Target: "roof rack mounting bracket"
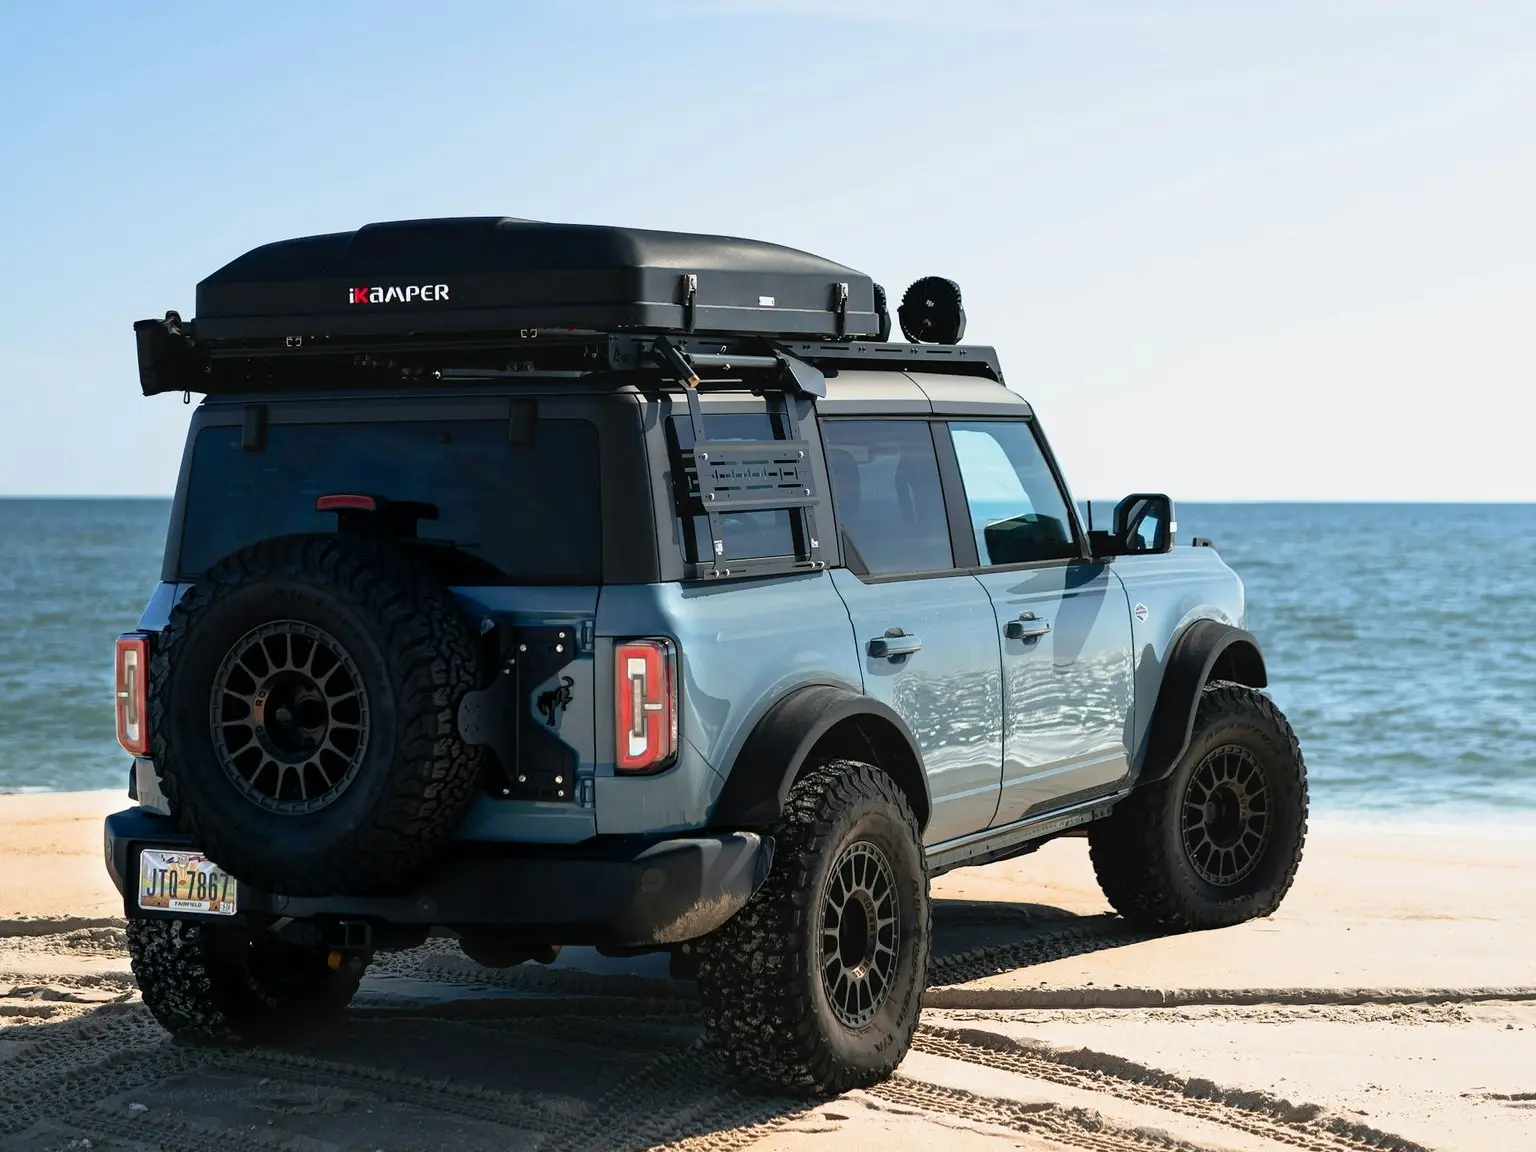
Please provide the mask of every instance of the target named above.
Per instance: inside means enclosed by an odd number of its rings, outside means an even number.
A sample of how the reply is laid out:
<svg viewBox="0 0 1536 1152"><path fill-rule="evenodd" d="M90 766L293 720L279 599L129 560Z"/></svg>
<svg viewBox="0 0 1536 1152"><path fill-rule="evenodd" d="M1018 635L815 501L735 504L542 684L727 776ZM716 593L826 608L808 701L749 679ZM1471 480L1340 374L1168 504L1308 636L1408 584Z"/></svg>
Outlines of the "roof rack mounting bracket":
<svg viewBox="0 0 1536 1152"><path fill-rule="evenodd" d="M786 387L786 391L793 391L806 396L825 398L827 390L825 374L815 366L791 354L781 350L777 352L778 361L783 365Z"/></svg>

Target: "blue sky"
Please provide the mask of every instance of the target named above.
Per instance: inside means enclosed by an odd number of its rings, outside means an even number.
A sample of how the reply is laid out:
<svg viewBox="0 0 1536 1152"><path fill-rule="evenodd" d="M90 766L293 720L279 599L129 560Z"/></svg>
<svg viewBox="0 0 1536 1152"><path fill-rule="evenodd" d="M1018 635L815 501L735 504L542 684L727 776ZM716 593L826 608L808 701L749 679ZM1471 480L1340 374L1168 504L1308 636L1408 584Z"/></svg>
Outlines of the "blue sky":
<svg viewBox="0 0 1536 1152"><path fill-rule="evenodd" d="M1362 0L1325 3L762 0L751 2L100 4L11 0L0 20L0 493L169 493L189 415L177 397L139 397L130 324L174 307L190 315L196 281L247 248L275 239L412 216L491 214L740 234L801 246L868 271L895 293L921 274L947 274L964 287L971 340L998 345L1012 385L1034 401L1080 497L1159 488L1183 499L1536 499L1536 131L1536 4Z"/></svg>

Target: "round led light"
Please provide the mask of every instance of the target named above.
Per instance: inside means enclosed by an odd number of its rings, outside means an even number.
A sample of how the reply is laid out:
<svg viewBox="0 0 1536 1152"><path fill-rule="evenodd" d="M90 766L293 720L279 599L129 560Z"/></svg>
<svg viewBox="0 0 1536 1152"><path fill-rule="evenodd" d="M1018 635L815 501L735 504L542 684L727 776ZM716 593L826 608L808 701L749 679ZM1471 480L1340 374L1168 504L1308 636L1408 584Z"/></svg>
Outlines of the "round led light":
<svg viewBox="0 0 1536 1152"><path fill-rule="evenodd" d="M941 277L931 276L916 280L907 290L898 311L898 317L903 335L912 343L957 344L963 337L965 330L965 318L959 286L953 281Z"/></svg>

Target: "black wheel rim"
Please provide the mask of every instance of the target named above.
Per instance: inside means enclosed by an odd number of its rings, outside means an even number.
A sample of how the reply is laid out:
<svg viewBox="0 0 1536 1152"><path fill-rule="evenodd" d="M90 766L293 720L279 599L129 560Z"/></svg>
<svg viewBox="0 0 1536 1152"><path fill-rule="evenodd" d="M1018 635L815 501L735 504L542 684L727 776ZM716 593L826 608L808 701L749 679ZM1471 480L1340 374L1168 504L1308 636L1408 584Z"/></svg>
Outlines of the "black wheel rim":
<svg viewBox="0 0 1536 1152"><path fill-rule="evenodd" d="M367 700L358 668L344 648L324 630L298 621L277 621L249 632L228 651L215 676L211 696L211 723L215 752L226 774L243 796L266 811L294 815L316 811L338 800L355 778L367 747L369 731Z"/></svg>
<svg viewBox="0 0 1536 1152"><path fill-rule="evenodd" d="M867 841L857 841L845 847L830 872L823 904L822 945L822 980L827 999L840 1022L850 1028L861 1028L872 1020L888 996L896 974L900 917L894 871L883 851Z"/></svg>
<svg viewBox="0 0 1536 1152"><path fill-rule="evenodd" d="M1182 834L1187 857L1197 874L1212 886L1225 887L1240 883L1257 867L1269 843L1273 821L1270 785L1259 759L1246 748L1232 744L1215 749L1197 765L1186 788L1182 808Z"/></svg>

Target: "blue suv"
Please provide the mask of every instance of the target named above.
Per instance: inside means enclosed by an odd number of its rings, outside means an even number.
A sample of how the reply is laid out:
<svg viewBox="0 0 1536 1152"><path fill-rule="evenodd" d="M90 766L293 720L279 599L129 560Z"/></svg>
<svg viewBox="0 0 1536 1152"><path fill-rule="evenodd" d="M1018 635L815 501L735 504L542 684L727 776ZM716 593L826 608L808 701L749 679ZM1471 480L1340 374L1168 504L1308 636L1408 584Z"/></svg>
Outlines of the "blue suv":
<svg viewBox="0 0 1536 1152"><path fill-rule="evenodd" d="M1127 496L1102 530L1082 523L1035 414L986 347L966 346L959 288L933 276L911 286L896 312L906 342L893 342L884 289L853 269L776 245L718 237L480 218L400 222L264 245L199 284L196 314L136 324L142 391L202 394L193 413L158 588L117 649L117 736L131 756L130 807L106 820L106 864L125 902L133 967L147 1006L177 1036L207 1044L271 1041L342 1011L374 954L445 935L485 966L547 961L564 945L672 953L676 975L696 980L713 1041L749 1079L786 1089L833 1093L884 1078L906 1055L918 1018L930 951L929 879L947 869L1017 857L1066 832L1085 830L1107 899L1131 922L1167 931L1223 926L1274 912L1291 883L1304 843L1308 786L1296 737L1271 701L1239 580L1204 540L1176 549L1172 502L1156 492Z"/></svg>

